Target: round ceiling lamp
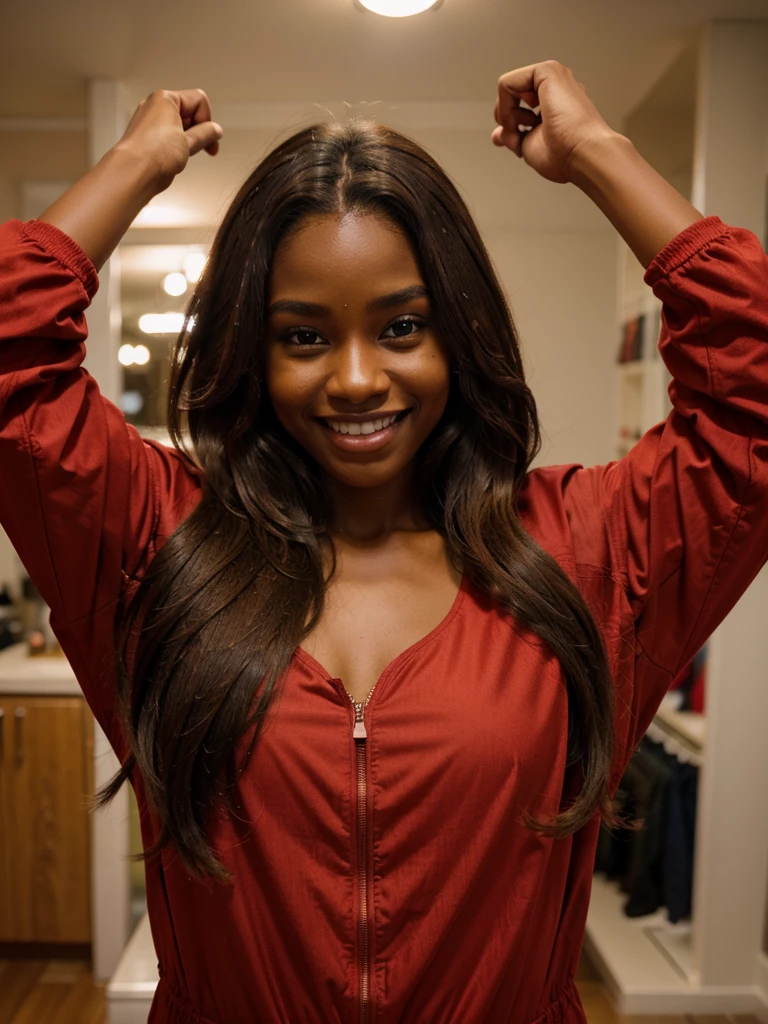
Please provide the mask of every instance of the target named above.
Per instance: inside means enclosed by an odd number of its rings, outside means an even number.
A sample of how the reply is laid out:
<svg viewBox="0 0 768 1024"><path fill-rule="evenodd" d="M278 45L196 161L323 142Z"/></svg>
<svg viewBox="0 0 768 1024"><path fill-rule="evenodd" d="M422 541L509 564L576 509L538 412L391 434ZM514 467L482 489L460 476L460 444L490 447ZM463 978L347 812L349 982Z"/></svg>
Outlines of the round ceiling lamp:
<svg viewBox="0 0 768 1024"><path fill-rule="evenodd" d="M443 0L355 0L355 5L377 14L389 17L405 17L417 14L440 5Z"/></svg>

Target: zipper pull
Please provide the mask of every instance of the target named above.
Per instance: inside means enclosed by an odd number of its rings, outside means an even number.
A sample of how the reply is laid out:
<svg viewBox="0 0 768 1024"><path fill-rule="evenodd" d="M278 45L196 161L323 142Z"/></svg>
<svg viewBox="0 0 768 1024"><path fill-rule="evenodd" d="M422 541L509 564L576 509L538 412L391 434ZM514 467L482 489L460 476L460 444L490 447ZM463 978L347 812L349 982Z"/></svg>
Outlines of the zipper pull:
<svg viewBox="0 0 768 1024"><path fill-rule="evenodd" d="M364 722L364 703L356 703L354 704L356 716L353 735L353 739L367 739L367 734Z"/></svg>

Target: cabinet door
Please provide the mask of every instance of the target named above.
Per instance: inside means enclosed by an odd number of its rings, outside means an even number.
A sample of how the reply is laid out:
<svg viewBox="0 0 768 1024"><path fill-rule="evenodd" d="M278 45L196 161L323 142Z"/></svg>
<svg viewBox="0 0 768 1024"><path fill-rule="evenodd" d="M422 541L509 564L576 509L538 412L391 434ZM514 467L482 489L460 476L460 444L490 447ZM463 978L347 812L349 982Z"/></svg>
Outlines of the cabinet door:
<svg viewBox="0 0 768 1024"><path fill-rule="evenodd" d="M90 792L86 752L89 746L88 725L83 698L35 697L15 697L6 713L6 782L11 884L10 915L14 942L90 942L90 820L84 805L85 794Z"/></svg>
<svg viewBox="0 0 768 1024"><path fill-rule="evenodd" d="M12 932L11 902L12 882L10 871L11 850L10 845L10 832L9 791L8 778L10 774L10 765L13 754L11 731L12 725L12 713L10 700L0 697L0 941L8 940Z"/></svg>

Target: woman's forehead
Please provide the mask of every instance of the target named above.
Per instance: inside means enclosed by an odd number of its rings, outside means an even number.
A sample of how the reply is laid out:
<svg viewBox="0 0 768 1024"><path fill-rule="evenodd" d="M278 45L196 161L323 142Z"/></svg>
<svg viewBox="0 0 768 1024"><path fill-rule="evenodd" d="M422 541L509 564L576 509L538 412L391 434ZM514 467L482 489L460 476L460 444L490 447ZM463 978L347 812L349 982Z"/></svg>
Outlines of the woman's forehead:
<svg viewBox="0 0 768 1024"><path fill-rule="evenodd" d="M417 261L407 238L402 230L384 217L374 214L350 214L343 215L314 215L306 217L276 250L271 269L271 283L273 288L287 287L291 284L327 283L341 275L348 278L365 278L369 275L402 277L404 271L420 279Z"/></svg>

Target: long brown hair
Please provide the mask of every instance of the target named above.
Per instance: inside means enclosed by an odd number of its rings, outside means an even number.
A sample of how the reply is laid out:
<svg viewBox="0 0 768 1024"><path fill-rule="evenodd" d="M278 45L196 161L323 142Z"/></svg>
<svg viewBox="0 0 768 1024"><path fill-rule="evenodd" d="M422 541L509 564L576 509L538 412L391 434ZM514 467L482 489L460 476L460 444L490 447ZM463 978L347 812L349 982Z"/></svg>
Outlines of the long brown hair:
<svg viewBox="0 0 768 1024"><path fill-rule="evenodd" d="M214 809L232 811L232 790L253 749L275 690L297 647L319 621L329 578L323 572L329 510L316 462L279 424L265 386L265 307L270 267L278 245L306 214L375 213L388 217L410 239L430 294L435 322L455 368L443 417L416 455L420 503L428 520L445 539L451 561L546 643L562 665L568 692L568 762L580 785L573 803L547 823L524 815L527 827L561 838L586 825L599 805L609 826L618 823L607 791L613 750L614 693L603 639L585 600L558 563L535 543L518 518L517 497L541 444L535 401L526 383L514 323L486 250L466 206L448 176L422 147L390 128L358 118L306 127L272 149L242 186L223 219L172 354L167 419L173 444L201 470L201 500L156 554L128 600L125 592L114 622L118 705L131 751L124 765L93 799L95 808L108 803L137 767L162 828L155 844L138 858L155 856L169 841L190 874L231 880L206 839L206 815ZM236 748L253 726L254 733L242 764L237 764ZM184 448L184 416L193 450Z"/></svg>

